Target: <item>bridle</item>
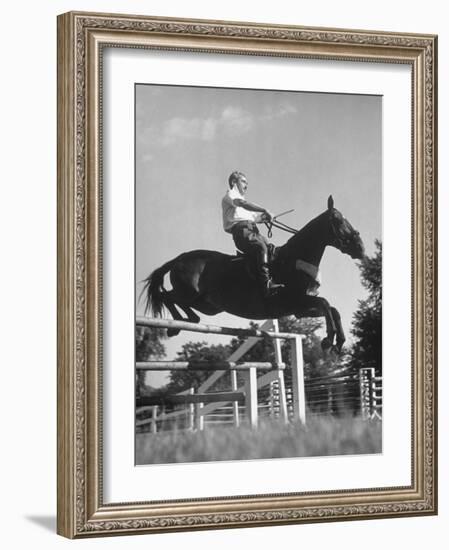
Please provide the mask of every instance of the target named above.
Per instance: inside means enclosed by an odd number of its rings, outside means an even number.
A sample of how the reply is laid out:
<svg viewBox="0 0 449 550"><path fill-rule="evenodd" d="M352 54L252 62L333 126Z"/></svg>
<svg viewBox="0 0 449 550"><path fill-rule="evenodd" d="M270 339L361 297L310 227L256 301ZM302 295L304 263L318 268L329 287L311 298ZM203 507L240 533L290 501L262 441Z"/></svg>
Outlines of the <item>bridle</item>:
<svg viewBox="0 0 449 550"><path fill-rule="evenodd" d="M341 232L337 231L334 225L332 215L329 221L331 229L332 236L333 242L330 243L330 245L335 247L343 252L350 247L352 235L346 234L342 235ZM359 235L359 232L354 230L355 234Z"/></svg>
<svg viewBox="0 0 449 550"><path fill-rule="evenodd" d="M331 231L332 242L330 244L335 247L339 249L347 248L350 244L350 236L346 237L339 236L340 231L337 231L334 225L332 214L329 220ZM272 231L273 227L279 229L288 233L295 234L300 231L282 222L277 219L278 216L274 216L270 222L263 222L267 228L267 234L268 238L272 238Z"/></svg>

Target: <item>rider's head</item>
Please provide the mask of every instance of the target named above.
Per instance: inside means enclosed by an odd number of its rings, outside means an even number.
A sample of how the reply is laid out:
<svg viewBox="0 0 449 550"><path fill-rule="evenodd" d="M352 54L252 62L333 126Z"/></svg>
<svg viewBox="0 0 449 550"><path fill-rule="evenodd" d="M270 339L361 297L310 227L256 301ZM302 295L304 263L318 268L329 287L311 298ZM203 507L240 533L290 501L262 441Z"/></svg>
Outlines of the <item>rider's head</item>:
<svg viewBox="0 0 449 550"><path fill-rule="evenodd" d="M229 186L231 189L236 185L240 193L240 194L244 195L247 189L248 185L246 177L243 173L238 171L235 171L230 174L228 182L229 182Z"/></svg>

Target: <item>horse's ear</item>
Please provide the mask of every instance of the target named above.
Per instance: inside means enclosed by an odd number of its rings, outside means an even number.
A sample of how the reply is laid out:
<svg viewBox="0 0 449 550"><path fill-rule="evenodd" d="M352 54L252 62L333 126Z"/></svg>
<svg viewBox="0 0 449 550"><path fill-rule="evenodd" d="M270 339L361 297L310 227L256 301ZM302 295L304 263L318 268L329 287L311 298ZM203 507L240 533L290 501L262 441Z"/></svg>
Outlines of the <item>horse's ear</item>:
<svg viewBox="0 0 449 550"><path fill-rule="evenodd" d="M332 196L331 194L328 198L328 210L332 210L334 207L334 201Z"/></svg>

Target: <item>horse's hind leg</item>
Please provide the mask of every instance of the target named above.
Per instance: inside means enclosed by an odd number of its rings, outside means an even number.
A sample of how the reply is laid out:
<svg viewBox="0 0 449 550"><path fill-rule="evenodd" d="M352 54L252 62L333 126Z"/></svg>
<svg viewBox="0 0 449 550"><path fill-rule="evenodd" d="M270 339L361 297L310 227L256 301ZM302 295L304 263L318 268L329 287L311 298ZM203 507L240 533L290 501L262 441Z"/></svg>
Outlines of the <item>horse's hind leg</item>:
<svg viewBox="0 0 449 550"><path fill-rule="evenodd" d="M164 295L163 301L165 305L171 314L174 320L186 321L197 323L200 321L200 317L188 306L177 300L173 291L167 291ZM171 328L167 328L167 335L169 337L178 335L181 329ZM179 308L186 313L187 319L183 318L178 309Z"/></svg>
<svg viewBox="0 0 449 550"><path fill-rule="evenodd" d="M172 293L173 292L169 291L164 293L163 302L167 309L168 309L174 320L180 320L180 321L184 320L182 316L178 310L175 303L172 298ZM181 329L171 328L167 328L167 336L170 337L178 335Z"/></svg>
<svg viewBox="0 0 449 550"><path fill-rule="evenodd" d="M200 319L200 317L188 306L186 306L181 303L177 303L178 307L180 307L186 314L188 318L188 321L195 323L199 323Z"/></svg>

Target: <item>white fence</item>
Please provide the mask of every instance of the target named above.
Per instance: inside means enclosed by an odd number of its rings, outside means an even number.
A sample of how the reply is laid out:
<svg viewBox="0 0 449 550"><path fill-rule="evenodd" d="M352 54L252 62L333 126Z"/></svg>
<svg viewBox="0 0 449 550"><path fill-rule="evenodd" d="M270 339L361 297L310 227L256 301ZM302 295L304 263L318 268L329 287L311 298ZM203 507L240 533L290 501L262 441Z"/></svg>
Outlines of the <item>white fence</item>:
<svg viewBox="0 0 449 550"><path fill-rule="evenodd" d="M277 320L268 320L258 329L246 329L199 324L182 321L139 317L136 324L143 327L160 328L174 328L186 331L246 337L246 341L225 361L213 363L202 362L160 361L137 362L136 371L181 370L204 370L211 371L211 376L194 392L193 388L182 393L171 396L154 396L137 398L138 412L150 411L152 416L137 421L137 426L151 425L151 432L157 431L158 422L173 420L180 416L188 417L187 425L191 429L204 429L205 419L208 415L208 423L213 423L212 414L222 417L225 407L229 417L229 408L233 408L230 420L235 426L240 426L242 411L252 428L257 428L260 407L258 399L258 391L267 387L277 395L270 405L262 405L262 409L268 407L270 416L279 417L286 423L290 418L305 424L306 416L302 343L302 335L279 332ZM275 362L244 362L241 358L262 338L269 338L273 343L275 354ZM284 376L285 365L282 361L280 340L290 341L292 385L288 408ZM208 392L206 391L227 372L231 374L231 387L229 392ZM164 413L166 405L185 405L182 409ZM238 388L237 371L245 373L245 383ZM266 373L257 377L257 371Z"/></svg>

